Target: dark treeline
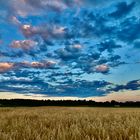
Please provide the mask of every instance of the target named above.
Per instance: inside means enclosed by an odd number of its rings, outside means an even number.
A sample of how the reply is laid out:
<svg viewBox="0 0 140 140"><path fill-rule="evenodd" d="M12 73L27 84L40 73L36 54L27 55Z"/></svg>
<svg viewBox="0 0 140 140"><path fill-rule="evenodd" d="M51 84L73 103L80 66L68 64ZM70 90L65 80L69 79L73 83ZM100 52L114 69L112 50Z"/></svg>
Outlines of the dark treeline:
<svg viewBox="0 0 140 140"><path fill-rule="evenodd" d="M129 102L131 101L123 102L117 102L113 100L110 102L97 102L90 100L89 101L85 100L38 100L22 99L9 99L11 100L4 99L0 99L0 106L3 107L19 107L26 106L30 107L39 106L81 106L98 107L140 107L140 101L138 102Z"/></svg>

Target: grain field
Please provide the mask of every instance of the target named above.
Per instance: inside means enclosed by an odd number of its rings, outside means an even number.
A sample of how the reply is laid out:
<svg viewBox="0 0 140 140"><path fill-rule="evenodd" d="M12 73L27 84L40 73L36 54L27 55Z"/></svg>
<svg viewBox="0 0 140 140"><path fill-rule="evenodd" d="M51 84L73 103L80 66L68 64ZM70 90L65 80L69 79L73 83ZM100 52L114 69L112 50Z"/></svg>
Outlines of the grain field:
<svg viewBox="0 0 140 140"><path fill-rule="evenodd" d="M0 108L0 140L140 140L140 108L99 108L77 107L32 107L28 108Z"/></svg>

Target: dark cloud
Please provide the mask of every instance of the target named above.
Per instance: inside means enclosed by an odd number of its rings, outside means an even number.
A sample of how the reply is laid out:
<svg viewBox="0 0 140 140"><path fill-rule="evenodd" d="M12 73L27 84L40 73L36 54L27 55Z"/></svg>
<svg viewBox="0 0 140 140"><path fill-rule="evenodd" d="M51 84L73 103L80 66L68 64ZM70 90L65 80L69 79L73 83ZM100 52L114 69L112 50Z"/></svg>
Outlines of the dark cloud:
<svg viewBox="0 0 140 140"><path fill-rule="evenodd" d="M78 57L79 58L74 60L74 61L76 64L71 68L79 68L86 73L96 73L109 74L111 68L118 67L120 65L122 65L127 64L125 62L121 60L121 56L113 54L113 53L108 55L108 56L105 57L101 55L103 54L101 53L102 54L95 52L94 53L82 54Z"/></svg>
<svg viewBox="0 0 140 140"><path fill-rule="evenodd" d="M140 88L140 80L134 80L129 82L125 85L118 85L113 89L111 90L115 91L128 90L139 90Z"/></svg>
<svg viewBox="0 0 140 140"><path fill-rule="evenodd" d="M114 18L121 18L121 17L126 15L130 12L131 12L135 5L135 2L133 2L129 4L126 3L126 2L122 2L118 4L117 3L116 9L117 7L116 11L112 12L109 16L113 17Z"/></svg>
<svg viewBox="0 0 140 140"><path fill-rule="evenodd" d="M9 74L12 79L12 77L21 78L22 77L23 79L23 77L27 78L32 79L35 77L41 76L40 75L41 72L40 71L36 71L30 70L30 71L26 69L27 70L23 69L24 70L19 69L13 72L14 71L8 71L7 73L3 73L3 74L5 77L9 77Z"/></svg>
<svg viewBox="0 0 140 140"><path fill-rule="evenodd" d="M0 51L0 56L3 57L16 58L18 58L23 56L23 53L20 51L13 51L11 50L10 52L4 51Z"/></svg>
<svg viewBox="0 0 140 140"><path fill-rule="evenodd" d="M10 73L7 76L10 74L11 74L11 78L10 79L8 78L2 81L0 81L0 91L8 91L22 93L30 93L39 94L37 93L43 94L47 94L47 96L69 96L74 97L72 96L83 97L102 96L103 96L108 93L110 93L114 91L116 92L124 90L139 90L140 88L140 80L137 80L131 81L124 85L119 85L108 82L103 80L101 81L91 81L76 79L74 82L72 79L68 78L66 78L69 75L63 76L65 75L61 73L56 73L53 75L51 75L51 79L53 76L54 78L57 76L62 76L66 77L65 78L63 81L56 80L56 84L55 85L51 84L42 77L39 78L40 72L35 72L24 70L26 71L19 71L14 74ZM75 73L66 73L72 75ZM24 76L28 76L29 77L24 77ZM15 76L16 73L16 78Z"/></svg>
<svg viewBox="0 0 140 140"><path fill-rule="evenodd" d="M139 19L138 19L135 17L132 17L128 18L124 19L124 20L120 25L120 29L122 29L116 32L118 33L116 33L119 39L123 41L128 42L128 43L133 41L139 38L140 37L140 33L138 31L140 28L140 24Z"/></svg>
<svg viewBox="0 0 140 140"><path fill-rule="evenodd" d="M58 55L58 57L65 61L78 58L79 56L80 58L82 46L79 44L74 44L70 46L67 46L64 48L59 49L54 52Z"/></svg>
<svg viewBox="0 0 140 140"><path fill-rule="evenodd" d="M123 47L122 46L118 44L115 44L117 43L113 40L107 40L105 41L100 43L99 46L99 51L102 52L106 50L109 52L115 51L113 50L115 49Z"/></svg>
<svg viewBox="0 0 140 140"><path fill-rule="evenodd" d="M97 96L101 96L107 92L103 89L106 87L110 85L111 85L111 83L104 81L95 81L89 82L85 80L81 81L79 81L79 80L75 82L71 80L67 80L66 82L60 82L60 84L55 86L52 85L47 83L40 79L39 78L29 79L22 78L14 79L11 78L10 80L5 80L1 83L0 81L0 91L11 91L21 93L31 93L38 94L38 92L41 94L46 94L49 96L69 96L74 97L72 96L83 97ZM86 91L86 95L85 93Z"/></svg>
<svg viewBox="0 0 140 140"><path fill-rule="evenodd" d="M37 62L28 62L24 61L26 62L14 63L14 67L17 68L31 68L40 69L44 69L55 68L56 62L54 61L49 61L45 60L47 61Z"/></svg>

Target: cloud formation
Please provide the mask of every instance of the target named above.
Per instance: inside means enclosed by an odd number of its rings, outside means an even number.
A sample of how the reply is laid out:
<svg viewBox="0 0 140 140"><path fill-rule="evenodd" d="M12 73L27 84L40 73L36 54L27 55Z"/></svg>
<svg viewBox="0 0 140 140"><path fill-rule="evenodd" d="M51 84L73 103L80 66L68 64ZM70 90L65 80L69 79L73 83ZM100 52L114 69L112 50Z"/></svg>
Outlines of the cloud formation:
<svg viewBox="0 0 140 140"><path fill-rule="evenodd" d="M116 18L120 18L125 15L127 15L131 10L132 12L133 7L134 9L135 3L136 2L129 3L131 4L127 4L126 2L122 2L118 3L116 7L117 7L116 11L112 12L110 15L111 17Z"/></svg>
<svg viewBox="0 0 140 140"><path fill-rule="evenodd" d="M25 40L21 41L17 40L15 41L13 41L10 46L13 48L20 48L24 50L29 50L36 46L38 43L34 41L30 40Z"/></svg>
<svg viewBox="0 0 140 140"><path fill-rule="evenodd" d="M101 65L96 66L96 72L107 73L109 71L109 67L106 65L103 64Z"/></svg>
<svg viewBox="0 0 140 140"><path fill-rule="evenodd" d="M12 63L0 62L0 73L2 73L12 69L13 68L13 64Z"/></svg>
<svg viewBox="0 0 140 140"><path fill-rule="evenodd" d="M11 1L0 0L0 82L0 90L9 92L26 93L27 91L33 94L42 94L50 96L62 96L84 98L94 96L102 96L114 92L118 93L125 90L130 91L135 91L139 90L139 80L140 75L138 71L140 67L138 63L140 60L139 48L140 44L139 37L140 21L139 16L140 12L139 7L139 2L135 0L120 0L116 1L110 0L52 0L9 0Z"/></svg>

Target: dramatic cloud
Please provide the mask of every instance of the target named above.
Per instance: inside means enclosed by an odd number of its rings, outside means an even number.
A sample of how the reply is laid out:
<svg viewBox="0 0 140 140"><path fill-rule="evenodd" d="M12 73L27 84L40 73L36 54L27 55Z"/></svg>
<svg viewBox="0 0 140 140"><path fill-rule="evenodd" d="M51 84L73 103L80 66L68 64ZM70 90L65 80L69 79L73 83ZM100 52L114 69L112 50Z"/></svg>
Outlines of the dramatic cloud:
<svg viewBox="0 0 140 140"><path fill-rule="evenodd" d="M140 3L136 0L118 0L116 1L110 0L32 0L0 0L0 80L0 91L14 92L22 94L33 93L31 94L42 95L52 97L70 97L83 98L95 96L104 96L115 92L116 94L122 91L135 91L139 90L139 80L140 75L139 71L140 67L139 63L140 59L140 55L139 51L140 45L140 21L139 17L140 11L139 7Z"/></svg>

